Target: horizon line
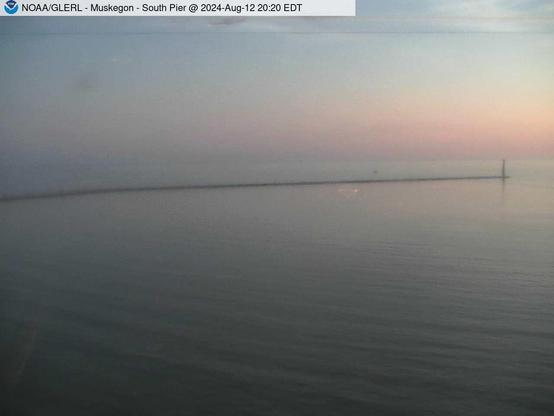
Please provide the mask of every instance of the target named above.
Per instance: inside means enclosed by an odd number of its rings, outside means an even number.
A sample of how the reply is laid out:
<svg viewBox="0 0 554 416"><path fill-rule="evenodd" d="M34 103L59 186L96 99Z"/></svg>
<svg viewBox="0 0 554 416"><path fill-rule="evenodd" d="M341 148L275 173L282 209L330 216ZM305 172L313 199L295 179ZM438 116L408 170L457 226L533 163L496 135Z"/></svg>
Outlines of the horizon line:
<svg viewBox="0 0 554 416"><path fill-rule="evenodd" d="M23 200L38 199L61 198L101 194L119 193L185 190L248 188L265 187L305 186L352 184L388 183L411 182L444 181L479 180L506 179L510 176L494 175L489 176L469 176L447 177L430 177L387 179L361 179L339 180L305 181L244 183L218 184L182 185L136 186L132 186L107 188L96 188L67 190L8 195L0 195L0 202L9 202Z"/></svg>

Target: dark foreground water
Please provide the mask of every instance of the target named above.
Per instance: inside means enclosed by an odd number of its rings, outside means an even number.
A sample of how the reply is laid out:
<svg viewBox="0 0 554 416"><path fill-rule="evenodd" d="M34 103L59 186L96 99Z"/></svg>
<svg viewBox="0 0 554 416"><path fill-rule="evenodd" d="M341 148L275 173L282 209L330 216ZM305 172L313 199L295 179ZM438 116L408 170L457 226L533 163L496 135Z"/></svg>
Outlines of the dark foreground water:
<svg viewBox="0 0 554 416"><path fill-rule="evenodd" d="M552 164L545 163L503 184L500 180L423 183L406 183L129 193L0 203L0 415L456 415L550 415L554 413L554 172Z"/></svg>

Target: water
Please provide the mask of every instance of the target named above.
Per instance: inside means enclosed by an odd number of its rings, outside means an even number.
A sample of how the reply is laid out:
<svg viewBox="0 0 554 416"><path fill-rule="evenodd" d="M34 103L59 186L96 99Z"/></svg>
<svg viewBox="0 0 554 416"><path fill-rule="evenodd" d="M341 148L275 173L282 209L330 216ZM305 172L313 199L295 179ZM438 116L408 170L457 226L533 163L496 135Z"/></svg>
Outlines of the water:
<svg viewBox="0 0 554 416"><path fill-rule="evenodd" d="M126 193L0 203L0 347L2 415L182 414L291 415L416 414L551 415L554 409L554 165L552 161L510 163L511 180L345 185Z"/></svg>

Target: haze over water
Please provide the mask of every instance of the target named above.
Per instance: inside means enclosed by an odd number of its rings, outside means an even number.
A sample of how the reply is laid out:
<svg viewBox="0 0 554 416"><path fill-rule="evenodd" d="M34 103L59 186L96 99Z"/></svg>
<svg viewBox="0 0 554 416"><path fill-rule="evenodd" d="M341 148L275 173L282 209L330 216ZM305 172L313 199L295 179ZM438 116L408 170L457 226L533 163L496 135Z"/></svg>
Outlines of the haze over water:
<svg viewBox="0 0 554 416"><path fill-rule="evenodd" d="M376 183L132 192L21 200L0 200L0 415L338 415L448 415L549 416L554 414L554 77L554 8L551 0L357 0L357 17L336 19L150 18L3 18L0 25L0 60L5 78L0 90L0 196L99 189L253 183L399 179L500 175L500 159L507 158L509 180Z"/></svg>
<svg viewBox="0 0 554 416"><path fill-rule="evenodd" d="M285 187L278 188L141 192L0 203L0 332L3 409L14 414L68 415L129 414L324 414L421 414L548 415L554 411L554 278L554 166L551 161L511 163L510 180Z"/></svg>

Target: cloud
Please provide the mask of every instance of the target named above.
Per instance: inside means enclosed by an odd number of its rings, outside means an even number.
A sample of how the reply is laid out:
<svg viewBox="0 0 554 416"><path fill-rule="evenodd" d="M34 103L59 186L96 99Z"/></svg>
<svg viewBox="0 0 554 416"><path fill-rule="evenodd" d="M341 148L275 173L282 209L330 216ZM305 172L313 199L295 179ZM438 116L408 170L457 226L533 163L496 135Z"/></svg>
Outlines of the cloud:
<svg viewBox="0 0 554 416"><path fill-rule="evenodd" d="M211 22L211 25L215 26L219 26L223 25L224 26L237 25L245 22L248 19L245 17L225 17L221 18L215 19Z"/></svg>
<svg viewBox="0 0 554 416"><path fill-rule="evenodd" d="M91 92L95 90L99 87L99 80L98 75L94 72L84 72L79 74L72 84L73 89L77 92L85 94Z"/></svg>

